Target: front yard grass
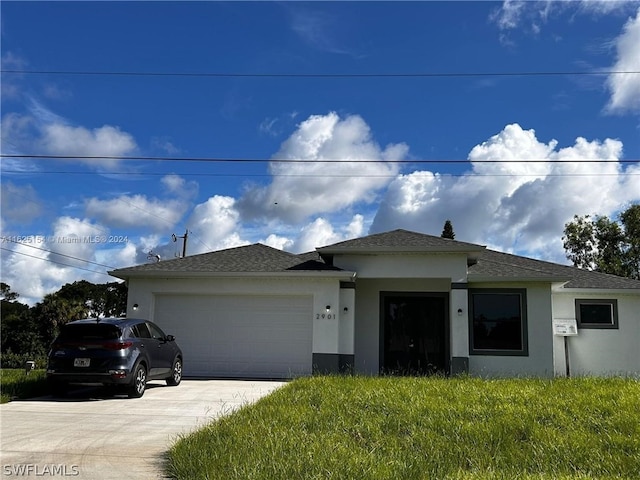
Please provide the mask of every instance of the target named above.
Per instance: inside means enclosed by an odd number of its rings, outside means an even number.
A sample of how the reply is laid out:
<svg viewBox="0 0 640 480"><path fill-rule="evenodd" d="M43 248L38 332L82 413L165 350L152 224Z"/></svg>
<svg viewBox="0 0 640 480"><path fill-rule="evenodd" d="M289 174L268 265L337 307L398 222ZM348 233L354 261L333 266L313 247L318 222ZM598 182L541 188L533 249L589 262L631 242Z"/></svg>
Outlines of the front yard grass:
<svg viewBox="0 0 640 480"><path fill-rule="evenodd" d="M44 395L48 394L45 371L44 369L31 371L28 376L23 369L0 369L0 403L6 403L15 398L21 399Z"/></svg>
<svg viewBox="0 0 640 480"><path fill-rule="evenodd" d="M332 377L299 378L255 404L237 411L177 441L168 453L167 474L176 479L401 479L509 479L553 480L560 479L638 479L640 475L640 382L634 379L612 378L539 379L409 378Z"/></svg>

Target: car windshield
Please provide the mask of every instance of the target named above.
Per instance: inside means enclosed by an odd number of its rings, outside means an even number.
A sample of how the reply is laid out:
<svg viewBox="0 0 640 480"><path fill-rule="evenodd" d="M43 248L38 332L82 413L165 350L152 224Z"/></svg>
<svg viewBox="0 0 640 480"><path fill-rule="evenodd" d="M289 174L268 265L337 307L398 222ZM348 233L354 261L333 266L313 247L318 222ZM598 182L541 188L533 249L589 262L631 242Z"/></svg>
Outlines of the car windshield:
<svg viewBox="0 0 640 480"><path fill-rule="evenodd" d="M66 325L62 327L59 338L60 341L75 341L98 340L114 340L119 338L121 334L121 330L116 325L95 323L96 324L84 324Z"/></svg>

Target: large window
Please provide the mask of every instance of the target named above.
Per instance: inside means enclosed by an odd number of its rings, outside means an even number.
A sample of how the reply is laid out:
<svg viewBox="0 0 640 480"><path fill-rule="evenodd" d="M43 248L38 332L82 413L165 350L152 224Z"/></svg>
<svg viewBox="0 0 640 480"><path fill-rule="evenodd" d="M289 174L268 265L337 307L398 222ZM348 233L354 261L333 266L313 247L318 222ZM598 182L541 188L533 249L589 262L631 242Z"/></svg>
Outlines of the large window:
<svg viewBox="0 0 640 480"><path fill-rule="evenodd" d="M579 328L610 329L618 329L617 299L575 299L576 311L576 317Z"/></svg>
<svg viewBox="0 0 640 480"><path fill-rule="evenodd" d="M499 355L528 355L526 305L526 289L476 289L469 291L470 313L470 354Z"/></svg>

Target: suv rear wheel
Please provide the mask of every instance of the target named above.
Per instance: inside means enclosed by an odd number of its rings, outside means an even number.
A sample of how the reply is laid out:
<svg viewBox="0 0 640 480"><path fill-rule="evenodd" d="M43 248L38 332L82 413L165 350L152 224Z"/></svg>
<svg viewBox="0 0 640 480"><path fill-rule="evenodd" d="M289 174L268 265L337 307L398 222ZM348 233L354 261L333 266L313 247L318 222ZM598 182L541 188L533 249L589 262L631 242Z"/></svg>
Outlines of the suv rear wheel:
<svg viewBox="0 0 640 480"><path fill-rule="evenodd" d="M182 362L180 358L176 358L173 365L172 372L171 376L166 378L166 384L172 386L176 386L180 384L182 375Z"/></svg>
<svg viewBox="0 0 640 480"><path fill-rule="evenodd" d="M147 378L146 368L141 364L139 364L135 367L132 382L128 387L127 391L129 398L138 398L142 397L145 391Z"/></svg>

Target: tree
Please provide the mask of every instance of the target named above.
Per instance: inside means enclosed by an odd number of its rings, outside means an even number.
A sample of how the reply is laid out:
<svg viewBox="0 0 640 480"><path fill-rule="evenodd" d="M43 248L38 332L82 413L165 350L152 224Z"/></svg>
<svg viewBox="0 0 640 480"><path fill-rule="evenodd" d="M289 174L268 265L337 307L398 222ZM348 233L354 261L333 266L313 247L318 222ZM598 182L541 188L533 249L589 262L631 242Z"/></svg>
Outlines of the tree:
<svg viewBox="0 0 640 480"><path fill-rule="evenodd" d="M14 301L19 295L11 290L10 286L0 282L0 291L2 312L1 319L1 353L11 352L17 354L41 355L45 353L62 325L72 320L100 316L122 316L126 315L127 285L121 281L95 285L84 280L66 284L58 291L47 295L33 307Z"/></svg>
<svg viewBox="0 0 640 480"><path fill-rule="evenodd" d="M19 296L19 294L11 291L11 287L7 284L3 282L0 282L0 295L2 295L3 299L10 302L16 300Z"/></svg>
<svg viewBox="0 0 640 480"><path fill-rule="evenodd" d="M597 216L592 219L589 215L581 216L575 215L572 222L565 224L563 243L567 257L577 267L631 278L640 279L640 205L636 204L621 213L619 222L613 221L605 216Z"/></svg>
<svg viewBox="0 0 640 480"><path fill-rule="evenodd" d="M444 224L443 230L441 236L443 238L451 239L455 239L455 235L451 221L447 219Z"/></svg>

